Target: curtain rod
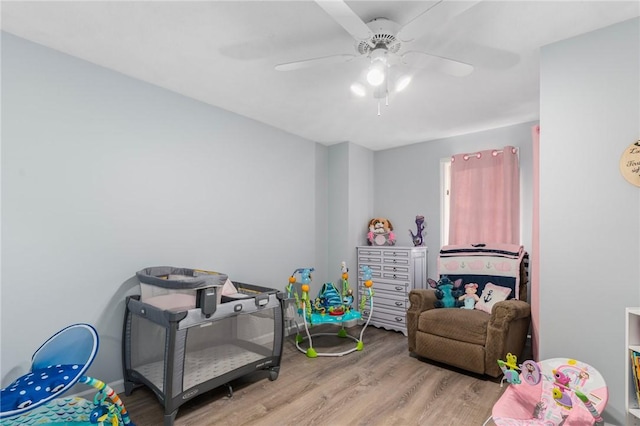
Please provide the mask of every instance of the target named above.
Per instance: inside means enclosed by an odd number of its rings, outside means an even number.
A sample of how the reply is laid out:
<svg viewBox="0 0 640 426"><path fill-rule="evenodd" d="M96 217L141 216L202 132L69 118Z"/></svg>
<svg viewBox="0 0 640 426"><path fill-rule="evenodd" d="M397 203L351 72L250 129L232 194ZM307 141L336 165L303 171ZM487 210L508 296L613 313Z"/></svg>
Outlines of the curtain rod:
<svg viewBox="0 0 640 426"><path fill-rule="evenodd" d="M481 158L481 152L474 152L476 153L471 153L463 154L463 158L464 160L468 160L470 158ZM503 153L502 149L498 150L492 150L491 153L494 156L496 156ZM511 150L514 155L518 152L518 148L513 146ZM452 155L452 159L453 161L453 157Z"/></svg>

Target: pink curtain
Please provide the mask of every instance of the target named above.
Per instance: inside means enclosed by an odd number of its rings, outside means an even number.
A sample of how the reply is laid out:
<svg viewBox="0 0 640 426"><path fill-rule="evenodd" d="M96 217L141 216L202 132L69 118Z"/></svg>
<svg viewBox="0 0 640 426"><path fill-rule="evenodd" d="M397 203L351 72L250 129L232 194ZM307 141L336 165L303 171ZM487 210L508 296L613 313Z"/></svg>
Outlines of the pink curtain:
<svg viewBox="0 0 640 426"><path fill-rule="evenodd" d="M449 244L502 243L519 244L520 235L519 222L520 215L519 172L517 149L506 145L502 150L489 150L468 154L459 154L452 157L451 170L450 221Z"/></svg>

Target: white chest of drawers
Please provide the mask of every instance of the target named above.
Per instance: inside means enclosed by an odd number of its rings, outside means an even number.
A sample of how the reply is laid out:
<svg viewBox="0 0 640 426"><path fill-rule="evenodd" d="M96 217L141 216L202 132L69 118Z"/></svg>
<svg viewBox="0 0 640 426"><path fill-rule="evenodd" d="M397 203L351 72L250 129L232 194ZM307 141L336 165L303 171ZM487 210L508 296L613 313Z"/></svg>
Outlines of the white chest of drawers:
<svg viewBox="0 0 640 426"><path fill-rule="evenodd" d="M407 333L406 322L406 314L409 304L409 292L415 288L426 288L427 272L427 247L357 246L358 278L358 302L362 296L362 273L361 266L365 265L371 268L372 274L374 297L374 308L369 325L402 332L406 337ZM362 312L363 318L369 317L369 309L367 304Z"/></svg>

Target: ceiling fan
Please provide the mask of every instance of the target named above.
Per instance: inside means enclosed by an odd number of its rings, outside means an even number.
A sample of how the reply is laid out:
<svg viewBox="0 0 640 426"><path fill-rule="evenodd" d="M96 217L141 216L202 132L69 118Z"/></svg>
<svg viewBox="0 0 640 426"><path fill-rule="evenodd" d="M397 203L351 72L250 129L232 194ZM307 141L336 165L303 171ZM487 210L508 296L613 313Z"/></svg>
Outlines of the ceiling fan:
<svg viewBox="0 0 640 426"><path fill-rule="evenodd" d="M274 68L279 71L292 71L322 65L341 63L363 58L367 60L366 79L374 98L379 100L385 98L388 105L389 89L396 91L403 90L410 82L410 76L396 75L393 88L389 81L398 65L405 65L420 68L435 67L440 71L453 76L465 76L473 72L473 65L450 58L416 50L409 50L405 47L418 37L425 27L431 29L445 23L450 19L477 4L481 0L469 1L453 1L439 0L402 26L389 19L377 18L366 23L342 0L316 0L317 4L350 34L355 39L355 53L344 53L279 64ZM354 82L350 89L357 95L364 96L367 92L367 86L360 82ZM378 115L380 110L378 102Z"/></svg>

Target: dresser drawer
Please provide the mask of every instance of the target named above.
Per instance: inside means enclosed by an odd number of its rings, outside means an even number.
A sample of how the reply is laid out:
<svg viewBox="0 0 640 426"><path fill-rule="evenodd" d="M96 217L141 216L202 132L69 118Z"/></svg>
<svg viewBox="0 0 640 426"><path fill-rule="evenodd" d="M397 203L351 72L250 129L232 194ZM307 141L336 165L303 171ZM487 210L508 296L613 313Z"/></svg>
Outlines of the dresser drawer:
<svg viewBox="0 0 640 426"><path fill-rule="evenodd" d="M362 264L369 267L371 271L371 275L372 279L381 278L382 276L382 265L380 265ZM360 269L358 272L358 277L361 281L363 278L363 271Z"/></svg>
<svg viewBox="0 0 640 426"><path fill-rule="evenodd" d="M408 266L404 266L388 265L384 264L386 265L382 265L382 269L384 272L403 273L408 274L409 272L409 268Z"/></svg>
<svg viewBox="0 0 640 426"><path fill-rule="evenodd" d="M405 273L405 274L389 272L383 272L381 276L381 278L391 280L401 280L405 281L409 280L409 275Z"/></svg>
<svg viewBox="0 0 640 426"><path fill-rule="evenodd" d="M380 249L369 248L363 249L362 248L358 250L358 254L360 255L367 256L378 256L378 257L382 255L382 250Z"/></svg>
<svg viewBox="0 0 640 426"><path fill-rule="evenodd" d="M390 310L384 309L384 307L376 307L374 304L373 314L371 317L371 321L380 320L385 322L394 324L406 327L406 312L394 312ZM364 319L368 318L369 314L369 309L365 309L362 313Z"/></svg>
<svg viewBox="0 0 640 426"><path fill-rule="evenodd" d="M404 313L408 308L408 301L404 295L399 295L389 294L379 291L374 293L373 300L374 308L374 312L379 307L386 309L396 310L400 313ZM360 300L364 297L361 292L359 295ZM365 306L366 309L370 308L368 302Z"/></svg>
<svg viewBox="0 0 640 426"><path fill-rule="evenodd" d="M408 259L410 254L408 250L403 250L383 249L385 250L382 250L382 255L386 258L403 258Z"/></svg>
<svg viewBox="0 0 640 426"><path fill-rule="evenodd" d="M382 257L380 256L368 255L364 255L360 254L358 257L358 264L363 265L367 265L371 267L373 263L374 264L381 264L382 262Z"/></svg>
<svg viewBox="0 0 640 426"><path fill-rule="evenodd" d="M397 282L380 280L376 281L374 279L373 288L374 292L378 290L382 290L391 293L408 294L409 290L409 282L405 281L404 282L400 281Z"/></svg>
<svg viewBox="0 0 640 426"><path fill-rule="evenodd" d="M408 266L410 261L408 258L386 258L386 257L382 259L382 264L394 266L401 265Z"/></svg>
<svg viewBox="0 0 640 426"><path fill-rule="evenodd" d="M379 271L373 271L372 269L371 276L374 281L374 283L381 282L385 281L389 283L393 283L396 281L407 281L407 282L411 281L409 273L403 273L395 272L387 271L389 272ZM359 279L362 280L362 274L359 274Z"/></svg>

